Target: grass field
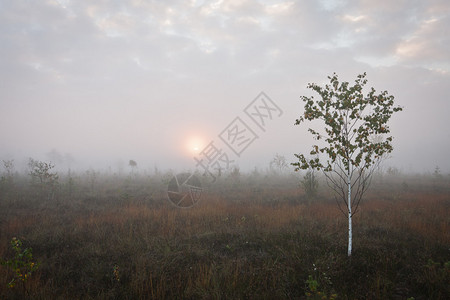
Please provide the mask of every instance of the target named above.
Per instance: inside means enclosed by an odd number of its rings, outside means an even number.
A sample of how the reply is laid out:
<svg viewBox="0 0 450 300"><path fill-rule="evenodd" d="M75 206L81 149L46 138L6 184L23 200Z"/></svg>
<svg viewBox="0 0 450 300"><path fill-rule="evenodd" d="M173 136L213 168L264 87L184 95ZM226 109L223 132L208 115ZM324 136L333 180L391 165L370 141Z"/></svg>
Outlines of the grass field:
<svg viewBox="0 0 450 300"><path fill-rule="evenodd" d="M340 211L324 183L320 183L318 198L308 199L300 187L298 175L268 175L257 173L221 177L214 185L206 183L202 198L196 206L188 209L177 208L166 199L166 188L172 174L129 175L103 174L90 172L61 176L54 194L48 192L45 187L33 184L25 174L3 177L0 188L0 257L7 260L15 256L9 241L15 237L23 242L22 249L32 248L33 260L40 265L25 281L18 281L14 287L7 287L15 273L10 266L0 266L0 299L303 299L413 299L450 299L450 176L421 175L411 176L377 175L354 221L354 251L351 259L347 257L347 219Z"/></svg>

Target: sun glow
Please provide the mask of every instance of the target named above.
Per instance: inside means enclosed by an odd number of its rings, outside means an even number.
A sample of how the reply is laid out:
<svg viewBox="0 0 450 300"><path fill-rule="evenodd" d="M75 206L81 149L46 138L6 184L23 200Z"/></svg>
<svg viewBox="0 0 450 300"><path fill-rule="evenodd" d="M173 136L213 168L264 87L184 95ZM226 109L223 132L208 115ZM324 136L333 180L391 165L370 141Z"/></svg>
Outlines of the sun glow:
<svg viewBox="0 0 450 300"><path fill-rule="evenodd" d="M200 137L191 137L187 139L186 146L187 153L190 155L197 155L203 150L206 145L206 140Z"/></svg>

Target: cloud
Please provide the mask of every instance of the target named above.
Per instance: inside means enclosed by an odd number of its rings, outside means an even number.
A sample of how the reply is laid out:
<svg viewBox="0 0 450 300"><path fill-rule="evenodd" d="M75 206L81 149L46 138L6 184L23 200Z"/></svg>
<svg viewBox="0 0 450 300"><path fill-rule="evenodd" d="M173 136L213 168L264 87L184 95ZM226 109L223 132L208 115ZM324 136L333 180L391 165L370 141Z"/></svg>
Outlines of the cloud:
<svg viewBox="0 0 450 300"><path fill-rule="evenodd" d="M404 39L397 45L396 54L403 60L413 64L421 63L426 65L438 63L446 63L448 68L448 64L450 61L450 54L448 50L450 47L450 38L442 34L450 24L450 18L448 16L439 18L435 17L422 21L416 30L409 36Z"/></svg>
<svg viewBox="0 0 450 300"><path fill-rule="evenodd" d="M299 152L288 140L301 129L291 126L301 109L298 97L306 92L305 87L308 82L322 82L334 71L349 82L358 74L366 71L375 78L374 85L381 89L385 86L398 94L399 101L410 107L399 127L414 123L412 119L425 109L419 105L425 96L432 105L426 108L430 116L424 128L446 127L443 111L448 111L447 98L450 67L450 46L446 31L449 26L449 5L444 1L275 1L112 1L104 0L92 2L62 0L32 2L19 0L0 2L0 87L2 91L0 102L0 139L5 142L4 151L15 152L21 149L44 153L54 148L64 153L74 149L88 157L91 149L93 153L107 153L112 157L122 157L133 151L143 157L151 151L154 160L167 160L168 152L177 156L176 141L190 128L202 129L213 137L262 90L277 99L282 107L287 107L284 122L276 131L286 133L268 137L271 142L265 145L267 152L284 152L275 147L282 144L288 152ZM416 143L406 128L401 128L403 145ZM430 143L438 143L444 148L450 146L436 135L426 137ZM421 134L428 132L415 128Z"/></svg>

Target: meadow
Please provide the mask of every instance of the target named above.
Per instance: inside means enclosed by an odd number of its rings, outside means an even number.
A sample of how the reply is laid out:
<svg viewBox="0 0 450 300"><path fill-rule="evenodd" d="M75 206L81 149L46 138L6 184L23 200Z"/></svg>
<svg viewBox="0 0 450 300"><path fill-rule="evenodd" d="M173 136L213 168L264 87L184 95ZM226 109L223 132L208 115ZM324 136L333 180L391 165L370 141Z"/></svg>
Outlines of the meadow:
<svg viewBox="0 0 450 300"><path fill-rule="evenodd" d="M15 253L10 241L15 238L23 242L19 251L29 248L33 257L19 267L22 277L9 264L0 265L0 299L450 299L450 176L438 174L405 175L381 172L375 175L372 185L354 218L353 253L351 258L347 257L347 219L341 212L324 182L320 182L317 197L308 197L300 184L302 174L281 174L261 172L223 174L214 184L199 174L205 186L200 201L192 208L179 209L167 200L167 185L173 174L169 172L134 172L118 174L90 170L85 172L61 174L50 187L45 182L33 181L28 174L4 173L0 183L0 256L3 262L13 260ZM7 285L16 277L14 286Z"/></svg>

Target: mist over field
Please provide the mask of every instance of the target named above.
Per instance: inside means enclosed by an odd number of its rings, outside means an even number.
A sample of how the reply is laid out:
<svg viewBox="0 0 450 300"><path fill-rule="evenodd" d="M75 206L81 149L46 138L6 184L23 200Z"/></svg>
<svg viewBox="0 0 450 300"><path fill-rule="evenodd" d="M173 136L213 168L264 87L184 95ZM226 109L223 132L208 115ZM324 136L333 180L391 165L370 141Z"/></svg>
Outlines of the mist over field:
<svg viewBox="0 0 450 300"><path fill-rule="evenodd" d="M413 1L323 0L311 1L251 0L91 1L55 0L38 1L0 0L0 299L423 299L450 300L450 99L450 4L448 0Z"/></svg>
<svg viewBox="0 0 450 300"><path fill-rule="evenodd" d="M450 163L447 158L450 140L448 122L450 82L449 38L446 32L449 25L449 5L445 0L415 2L371 1L185 1L155 2L151 1L97 2L57 0L44 2L0 1L0 88L0 159L15 160L17 165L24 166L30 157L55 163L58 168L84 170L90 168L119 172L132 158L141 170L160 169L192 170L197 168L193 156L211 141L220 142L218 135L237 117L241 117L259 136L239 157L221 144L241 169L265 168L277 152L292 162L294 153L310 151L311 139L307 132L307 125L293 126L294 121L303 113L303 104L298 97L312 94L305 88L308 82L325 83L329 75L336 71L341 80L352 82L359 73L368 72L368 86L380 91L386 90L396 97L396 103L404 107L404 111L391 119L390 126L394 140L392 158L385 163L406 172L432 172L437 165L445 172L450 172ZM244 109L263 91L282 111L282 115L272 119L264 132L245 116Z"/></svg>

